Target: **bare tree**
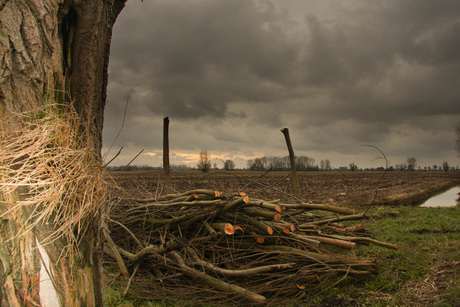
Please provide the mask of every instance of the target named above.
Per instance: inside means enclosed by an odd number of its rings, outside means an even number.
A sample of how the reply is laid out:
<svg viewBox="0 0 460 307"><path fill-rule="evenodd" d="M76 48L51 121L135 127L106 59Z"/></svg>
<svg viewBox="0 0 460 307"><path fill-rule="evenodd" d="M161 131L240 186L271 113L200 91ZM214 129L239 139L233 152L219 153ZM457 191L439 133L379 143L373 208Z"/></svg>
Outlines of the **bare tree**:
<svg viewBox="0 0 460 307"><path fill-rule="evenodd" d="M253 159L249 159L246 161L247 169L251 170L252 166L254 162L254 161Z"/></svg>
<svg viewBox="0 0 460 307"><path fill-rule="evenodd" d="M354 163L350 163L349 166L349 170L352 171L356 171L358 169L357 165L353 162Z"/></svg>
<svg viewBox="0 0 460 307"><path fill-rule="evenodd" d="M446 161L444 161L442 165L442 167L445 172L449 171L449 167L450 169L448 162Z"/></svg>
<svg viewBox="0 0 460 307"><path fill-rule="evenodd" d="M233 160L232 160L229 159L224 162L224 169L227 171L231 171L235 169L235 164Z"/></svg>
<svg viewBox="0 0 460 307"><path fill-rule="evenodd" d="M406 163L407 161L407 169L410 171L414 171L416 168L416 163L417 165L416 161L417 161L415 157L408 157Z"/></svg>
<svg viewBox="0 0 460 307"><path fill-rule="evenodd" d="M314 170L315 168L315 160L312 158L305 156L296 156L295 158L296 166L297 170L301 171L310 170ZM316 168L317 170L317 165Z"/></svg>
<svg viewBox="0 0 460 307"><path fill-rule="evenodd" d="M253 171L261 171L265 170L263 163L261 158L256 158L253 160L248 160L248 165L249 169ZM250 162L252 163L249 164L249 162Z"/></svg>
<svg viewBox="0 0 460 307"><path fill-rule="evenodd" d="M289 156L279 157L274 156L266 157L265 156L247 160L247 168L251 170L258 171L265 171L270 169L274 171L287 171L291 169ZM295 156L295 163L297 170L305 171L306 170L318 170L318 166L315 164L315 160L309 157L305 156ZM325 161L329 163L322 162L330 169L330 164L329 159Z"/></svg>
<svg viewBox="0 0 460 307"><path fill-rule="evenodd" d="M197 168L202 171L204 172L208 172L210 170L211 166L211 157L208 153L207 150L202 150L200 153L199 161L197 165Z"/></svg>
<svg viewBox="0 0 460 307"><path fill-rule="evenodd" d="M331 165L330 160L326 159L327 160L321 160L320 163L320 169L323 170L329 170L331 169Z"/></svg>
<svg viewBox="0 0 460 307"><path fill-rule="evenodd" d="M326 159L325 162L325 169L327 170L331 170L331 165L330 160Z"/></svg>
<svg viewBox="0 0 460 307"><path fill-rule="evenodd" d="M12 0L0 2L0 56L2 63L0 67L0 117L14 120L11 114L33 110L44 103L44 95L53 101L70 106L75 110L79 118L78 135L81 140L81 147L93 150L96 163L100 163L102 140L103 113L106 100L107 74L112 27L126 0ZM0 194L0 242L0 295L1 305L18 306L24 301L18 295L28 298L30 305L44 304L48 293L39 281L40 269L45 257L49 258L49 271L53 282L51 290L60 306L103 306L101 261L102 257L101 216L96 213L92 225L85 229L76 228L79 238L78 253L61 255L62 247L70 244L63 236L46 245L39 245L45 235L57 227L52 221L36 224L31 231L25 233L23 226L30 225L31 212L39 208L22 206L11 212L12 206L23 201L27 194L23 186L10 193L6 193L2 186ZM8 127L1 126L0 136L4 141ZM0 176L2 184L11 179Z"/></svg>

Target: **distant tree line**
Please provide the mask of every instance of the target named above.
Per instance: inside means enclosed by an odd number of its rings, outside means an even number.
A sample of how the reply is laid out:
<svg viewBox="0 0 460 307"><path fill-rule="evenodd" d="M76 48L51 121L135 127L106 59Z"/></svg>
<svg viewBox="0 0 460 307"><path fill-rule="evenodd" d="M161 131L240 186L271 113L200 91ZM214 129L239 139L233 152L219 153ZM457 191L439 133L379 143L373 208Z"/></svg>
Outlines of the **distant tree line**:
<svg viewBox="0 0 460 307"><path fill-rule="evenodd" d="M439 165L435 165L422 167L418 165L416 157L410 157L404 162L390 166L386 169L383 167L360 169L354 162L350 163L348 167L339 167L338 171L416 171L458 171L458 167L452 167L446 160ZM279 157L274 156L266 157L265 156L247 160L247 167L239 170L262 171L270 170L275 171L291 171L289 156ZM190 171L192 170L205 172L219 170L216 162L211 168L211 155L204 149L200 154L198 163L194 166L183 164L172 164L170 168L174 171ZM315 164L315 159L305 156L295 156L296 168L299 171L324 171L333 170L330 160L321 160L319 164ZM153 171L162 170L162 167L154 167L147 165L130 165L128 166L109 166L106 168L110 171ZM236 169L235 161L228 159L219 159L222 164L222 169L226 171L232 171Z"/></svg>
<svg viewBox="0 0 460 307"><path fill-rule="evenodd" d="M121 165L123 166L108 166L107 169L109 171L160 171L164 169L161 167L155 167L147 165L133 165L125 166ZM173 164L170 167L171 170L176 171L183 171L196 170L196 168L188 165L183 164L179 165Z"/></svg>
<svg viewBox="0 0 460 307"><path fill-rule="evenodd" d="M107 169L109 171L147 171L162 170L162 167L154 167L147 165L131 165L125 166L121 165L123 166L108 166Z"/></svg>
<svg viewBox="0 0 460 307"><path fill-rule="evenodd" d="M247 169L253 171L265 171L270 169L274 171L287 171L291 170L291 168L289 156L279 157L274 156L266 157L264 156L253 159L249 159L247 162ZM310 171L327 170L331 169L330 160L325 160L321 161L320 166L316 165L314 159L306 156L296 156L295 159L296 169L299 171Z"/></svg>
<svg viewBox="0 0 460 307"><path fill-rule="evenodd" d="M393 171L393 170L400 171L413 171L417 170L422 171L445 171L445 172L458 170L454 167L450 166L448 162L446 161L442 162L440 166L439 166L435 164L431 166L426 166L422 168L421 166L418 166L417 161L415 157L410 157L404 162L399 164L395 164L395 166L390 166L388 170Z"/></svg>

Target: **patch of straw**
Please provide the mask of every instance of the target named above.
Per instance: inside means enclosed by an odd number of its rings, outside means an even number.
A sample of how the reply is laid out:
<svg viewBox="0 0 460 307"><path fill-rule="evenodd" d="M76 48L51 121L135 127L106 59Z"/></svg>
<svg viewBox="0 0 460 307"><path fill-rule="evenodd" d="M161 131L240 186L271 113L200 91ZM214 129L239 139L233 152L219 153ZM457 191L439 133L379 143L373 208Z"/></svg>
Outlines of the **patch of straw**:
<svg viewBox="0 0 460 307"><path fill-rule="evenodd" d="M24 231L29 231L39 225L49 225L53 231L47 238L46 242L50 242L64 236L68 243L67 247L75 246L98 215L102 209L107 189L104 179L105 172L100 160L92 148L87 148L79 134L79 123L77 114L67 105L50 104L30 112L8 116L0 114L0 185L3 195L2 206L0 206L0 218L12 217L19 214L30 214L24 227ZM22 195L16 195L21 191Z"/></svg>

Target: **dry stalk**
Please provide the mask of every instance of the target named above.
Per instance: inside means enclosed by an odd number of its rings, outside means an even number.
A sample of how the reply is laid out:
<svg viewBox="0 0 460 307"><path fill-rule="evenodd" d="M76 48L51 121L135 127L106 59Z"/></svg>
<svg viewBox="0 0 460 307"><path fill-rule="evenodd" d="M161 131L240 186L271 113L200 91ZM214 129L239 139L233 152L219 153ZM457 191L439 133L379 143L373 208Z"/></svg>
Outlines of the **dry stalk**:
<svg viewBox="0 0 460 307"><path fill-rule="evenodd" d="M15 114L8 119L3 113L0 135L0 185L4 199L3 203L8 210L0 213L0 217L11 216L19 211L29 214L28 222L24 227L23 231L29 231L38 225L53 225L52 233L48 235L45 244L64 236L70 247L76 247L78 242L102 209L106 193L106 185L104 180L105 172L101 165L100 160L93 150L86 147L80 136L78 117L69 105L49 104L45 106L23 114Z"/></svg>
<svg viewBox="0 0 460 307"><path fill-rule="evenodd" d="M262 304L266 302L266 298L263 296L241 287L216 278L210 276L202 272L192 268L186 265L183 258L175 251L171 251L170 253L177 262L182 271L186 274L194 278L198 278L206 282L206 283L220 291L230 293L234 295L239 296L244 300L252 304Z"/></svg>

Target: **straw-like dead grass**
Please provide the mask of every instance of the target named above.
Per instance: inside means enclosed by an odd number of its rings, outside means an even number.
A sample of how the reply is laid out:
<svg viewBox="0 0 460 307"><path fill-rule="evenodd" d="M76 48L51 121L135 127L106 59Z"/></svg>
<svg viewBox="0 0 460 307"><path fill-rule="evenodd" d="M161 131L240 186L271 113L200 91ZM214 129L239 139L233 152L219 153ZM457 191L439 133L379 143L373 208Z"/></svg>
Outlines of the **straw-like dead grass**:
<svg viewBox="0 0 460 307"><path fill-rule="evenodd" d="M406 300L410 303L421 306L426 305L436 305L444 303L445 290L448 288L454 287L454 276L456 269L457 271L460 265L460 261L443 261L443 262L434 266L430 267L430 271L421 281L412 281L406 284L403 288L407 295Z"/></svg>
<svg viewBox="0 0 460 307"><path fill-rule="evenodd" d="M64 236L70 244L66 247L74 246L92 223L102 208L106 192L106 185L104 181L104 169L101 165L100 160L91 148L85 146L79 134L78 116L70 107L58 104L50 104L32 111L22 114L8 115L2 114L0 121L0 184L3 196L3 206L7 210L0 213L0 217L4 218L27 212L29 216L23 230L28 231L39 225L46 225L51 226L53 231L47 238L48 242Z"/></svg>

